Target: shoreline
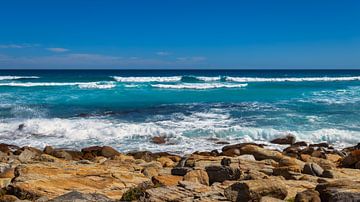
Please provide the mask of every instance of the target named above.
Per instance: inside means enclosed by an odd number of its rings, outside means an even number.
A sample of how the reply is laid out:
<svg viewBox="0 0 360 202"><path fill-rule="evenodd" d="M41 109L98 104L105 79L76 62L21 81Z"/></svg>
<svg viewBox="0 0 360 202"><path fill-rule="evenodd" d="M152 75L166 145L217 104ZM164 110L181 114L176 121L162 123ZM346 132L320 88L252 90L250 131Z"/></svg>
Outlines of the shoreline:
<svg viewBox="0 0 360 202"><path fill-rule="evenodd" d="M326 143L310 144L303 142L295 142L294 136L286 136L271 141L286 147L282 151L267 149L264 145L253 143L225 144L221 150L201 151L185 155L179 155L163 152L138 151L126 153L121 153L109 146L93 146L75 150L54 148L50 146L41 149L32 147L21 147L0 143L0 176L1 188L0 201L15 201L19 199L33 201L72 201L76 199L87 201L282 201L333 201L344 200L355 201L360 200L360 150L360 144L339 150ZM163 143L163 139L156 139L157 143Z"/></svg>

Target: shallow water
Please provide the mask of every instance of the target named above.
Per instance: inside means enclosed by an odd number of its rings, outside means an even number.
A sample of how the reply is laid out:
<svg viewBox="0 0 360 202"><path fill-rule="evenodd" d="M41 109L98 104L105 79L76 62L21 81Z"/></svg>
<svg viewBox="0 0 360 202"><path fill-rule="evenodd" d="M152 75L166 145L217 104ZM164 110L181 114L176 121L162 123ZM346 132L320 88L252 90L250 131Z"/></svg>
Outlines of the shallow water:
<svg viewBox="0 0 360 202"><path fill-rule="evenodd" d="M360 71L328 71L288 70L247 71L153 70L91 71L71 70L67 71L43 70L0 70L0 135L2 142L42 147L47 144L64 147L82 147L97 144L111 145L122 151L143 149L158 151L190 152L196 150L212 149L222 147L214 142L213 138L233 142L267 142L272 139L290 133L296 135L298 139L313 142L326 141L339 147L355 144L360 141ZM151 137L161 135L168 137L168 145L155 145L150 142ZM23 128L19 129L19 124L24 124Z"/></svg>

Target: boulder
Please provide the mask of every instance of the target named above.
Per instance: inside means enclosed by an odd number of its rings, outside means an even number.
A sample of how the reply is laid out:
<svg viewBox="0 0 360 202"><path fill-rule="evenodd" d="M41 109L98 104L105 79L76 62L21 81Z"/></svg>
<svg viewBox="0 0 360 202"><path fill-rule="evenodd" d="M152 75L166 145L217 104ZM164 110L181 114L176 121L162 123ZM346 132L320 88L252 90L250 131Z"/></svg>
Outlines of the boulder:
<svg viewBox="0 0 360 202"><path fill-rule="evenodd" d="M315 176L322 176L322 175L324 171L324 169L320 167L320 166L315 163L306 163L304 167L303 172L305 174L307 174Z"/></svg>
<svg viewBox="0 0 360 202"><path fill-rule="evenodd" d="M96 193L86 194L87 193L82 193L75 191L73 191L57 197L50 200L48 201L51 202L75 202L73 201L80 202L86 202L90 201L103 202L109 202L114 201L104 195Z"/></svg>
<svg viewBox="0 0 360 202"><path fill-rule="evenodd" d="M174 167L175 164L170 158L166 157L161 157L156 160L161 163L163 167Z"/></svg>
<svg viewBox="0 0 360 202"><path fill-rule="evenodd" d="M310 189L297 193L295 198L294 202L321 202L321 200L318 192L314 190Z"/></svg>
<svg viewBox="0 0 360 202"><path fill-rule="evenodd" d="M256 160L259 160L272 159L276 161L278 161L283 158L283 154L277 151L269 150L270 149L265 149L256 145L252 145L251 144L243 146L240 149L240 153L243 154L250 154L254 156Z"/></svg>
<svg viewBox="0 0 360 202"><path fill-rule="evenodd" d="M295 143L296 139L297 138L293 135L289 134L286 136L281 138L277 138L273 140L269 141L274 144L279 144L283 145L285 144L289 144L291 145Z"/></svg>
<svg viewBox="0 0 360 202"><path fill-rule="evenodd" d="M240 176L241 172L240 172L239 168L235 168L228 166L208 166L205 168L209 178L209 183L212 184L215 182L222 182L226 180L236 180L240 178Z"/></svg>
<svg viewBox="0 0 360 202"><path fill-rule="evenodd" d="M19 149L19 147L17 146L8 144L0 143L0 150L1 152L9 154L10 153L15 151Z"/></svg>
<svg viewBox="0 0 360 202"><path fill-rule="evenodd" d="M71 154L64 150L55 150L50 154L53 156L57 158L68 160L73 160L72 156L71 155Z"/></svg>
<svg viewBox="0 0 360 202"><path fill-rule="evenodd" d="M324 201L328 202L347 201L360 201L360 181L356 180L346 180L342 179L344 180L338 180L332 181L325 183L321 183L316 186L316 190L319 192L321 200Z"/></svg>
<svg viewBox="0 0 360 202"><path fill-rule="evenodd" d="M36 157L36 153L28 149L24 149L26 150L22 151L18 157L19 161L22 163L27 163L31 161L32 159Z"/></svg>
<svg viewBox="0 0 360 202"><path fill-rule="evenodd" d="M194 169L190 167L174 167L173 169L172 167L171 174L174 175L179 176L183 176L185 175L192 170Z"/></svg>
<svg viewBox="0 0 360 202"><path fill-rule="evenodd" d="M166 142L165 137L163 136L155 136L157 137L152 137L151 142L155 144L165 144Z"/></svg>
<svg viewBox="0 0 360 202"><path fill-rule="evenodd" d="M144 160L148 162L152 161L154 158L153 154L151 152L147 151L139 151L135 152L130 152L127 154L132 156L136 159L140 159Z"/></svg>
<svg viewBox="0 0 360 202"><path fill-rule="evenodd" d="M54 150L55 149L51 146L46 146L43 151L43 153L50 155L51 155Z"/></svg>
<svg viewBox="0 0 360 202"><path fill-rule="evenodd" d="M354 167L356 163L360 161L360 150L354 150L352 151L351 151L349 155L344 158L343 159L341 162L341 166L344 167L352 168Z"/></svg>
<svg viewBox="0 0 360 202"><path fill-rule="evenodd" d="M147 167L143 169L142 173L147 177L152 178L153 176L157 176L158 174L158 169L154 167Z"/></svg>
<svg viewBox="0 0 360 202"><path fill-rule="evenodd" d="M189 172L184 176L184 181L195 182L205 185L209 185L209 178L207 172L203 170L193 170Z"/></svg>
<svg viewBox="0 0 360 202"><path fill-rule="evenodd" d="M156 176L153 176L152 179L153 184L157 185L166 186L174 186L178 185L179 181L182 181L183 179L183 177L182 176L166 175L160 175Z"/></svg>
<svg viewBox="0 0 360 202"><path fill-rule="evenodd" d="M308 143L304 141L298 141L300 142L296 142L292 145L295 146L305 147L308 146Z"/></svg>
<svg viewBox="0 0 360 202"><path fill-rule="evenodd" d="M120 154L118 151L113 148L109 146L103 146L101 149L101 156L103 156L107 158L111 158Z"/></svg>
<svg viewBox="0 0 360 202"><path fill-rule="evenodd" d="M237 182L225 189L224 193L228 200L233 201L241 202L250 201L260 201L262 197L266 196L275 198L280 199L284 199L287 195L287 189L285 184L281 180L275 179L264 179L260 180L250 180Z"/></svg>

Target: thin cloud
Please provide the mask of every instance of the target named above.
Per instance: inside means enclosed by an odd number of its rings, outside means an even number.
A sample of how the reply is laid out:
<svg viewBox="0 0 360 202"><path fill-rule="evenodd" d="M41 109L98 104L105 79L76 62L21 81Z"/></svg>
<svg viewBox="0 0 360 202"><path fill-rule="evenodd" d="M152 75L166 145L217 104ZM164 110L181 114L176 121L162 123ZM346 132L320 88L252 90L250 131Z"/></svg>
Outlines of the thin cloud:
<svg viewBox="0 0 360 202"><path fill-rule="evenodd" d="M49 51L58 53L67 52L70 50L65 48L53 47L55 48L47 48L48 51L49 49Z"/></svg>
<svg viewBox="0 0 360 202"><path fill-rule="evenodd" d="M201 56L196 56L192 57L180 57L176 58L178 62L201 62L206 60L208 58Z"/></svg>
<svg viewBox="0 0 360 202"><path fill-rule="evenodd" d="M27 48L39 46L38 44L29 44L25 43L27 44L0 44L0 48L5 49L16 49Z"/></svg>
<svg viewBox="0 0 360 202"><path fill-rule="evenodd" d="M155 53L157 54L155 55L162 56L167 56L172 54L169 52L164 51L160 51Z"/></svg>

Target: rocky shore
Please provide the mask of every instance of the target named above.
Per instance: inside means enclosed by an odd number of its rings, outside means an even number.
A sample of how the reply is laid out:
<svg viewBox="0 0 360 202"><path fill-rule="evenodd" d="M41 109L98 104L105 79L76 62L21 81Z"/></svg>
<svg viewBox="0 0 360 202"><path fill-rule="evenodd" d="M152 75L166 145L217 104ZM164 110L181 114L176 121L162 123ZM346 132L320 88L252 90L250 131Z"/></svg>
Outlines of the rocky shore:
<svg viewBox="0 0 360 202"><path fill-rule="evenodd" d="M360 144L353 147L337 150L325 143L315 144L308 144L304 142L296 142L295 138L289 136L271 141L272 143L288 145L283 151L271 150L265 146L252 143L228 144L219 150L196 152L190 155L180 156L165 152L157 153L146 151L140 151L123 154L108 146L94 146L76 150L56 148L49 146L41 149L30 147L21 147L0 143L0 180L1 188L0 201L32 201L41 202L50 201L54 202L65 201L95 201L99 202L112 201L238 201L260 201L265 202L288 201L304 202L331 201L360 201Z"/></svg>

